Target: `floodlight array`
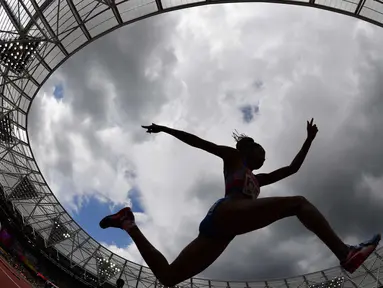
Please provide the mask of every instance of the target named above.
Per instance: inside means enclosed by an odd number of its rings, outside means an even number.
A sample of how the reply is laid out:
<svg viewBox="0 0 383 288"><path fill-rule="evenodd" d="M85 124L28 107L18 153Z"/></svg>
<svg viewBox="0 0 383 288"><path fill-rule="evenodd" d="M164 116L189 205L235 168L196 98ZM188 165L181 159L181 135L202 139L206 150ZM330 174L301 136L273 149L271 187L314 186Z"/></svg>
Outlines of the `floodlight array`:
<svg viewBox="0 0 383 288"><path fill-rule="evenodd" d="M7 67L16 74L19 74L26 69L25 68L26 64L34 58L36 53L38 49L42 42L36 40L32 41L27 39L18 41L16 40L11 42L7 41L0 41L0 63Z"/></svg>
<svg viewBox="0 0 383 288"><path fill-rule="evenodd" d="M48 245L60 242L71 237L69 232L67 228L58 221L56 219L53 224L51 232L48 239Z"/></svg>
<svg viewBox="0 0 383 288"><path fill-rule="evenodd" d="M116 264L107 259L105 259L101 257L97 257L97 262L100 278L101 279L109 279L118 273L122 271L121 270L120 268L116 266Z"/></svg>
<svg viewBox="0 0 383 288"><path fill-rule="evenodd" d="M9 197L10 199L25 200L35 199L39 197L38 193L33 185L29 180L27 176L25 176L13 190Z"/></svg>
<svg viewBox="0 0 383 288"><path fill-rule="evenodd" d="M341 288L344 282L344 277L339 277L323 282L314 284L309 286L309 288Z"/></svg>
<svg viewBox="0 0 383 288"><path fill-rule="evenodd" d="M91 274L87 273L86 272L83 276L83 279L87 281L88 282L94 283L98 283L98 281L97 277L96 277Z"/></svg>
<svg viewBox="0 0 383 288"><path fill-rule="evenodd" d="M3 116L0 115L0 141L4 143L11 143L13 142L12 131L11 121L10 117L10 113L6 113L8 114L3 114Z"/></svg>

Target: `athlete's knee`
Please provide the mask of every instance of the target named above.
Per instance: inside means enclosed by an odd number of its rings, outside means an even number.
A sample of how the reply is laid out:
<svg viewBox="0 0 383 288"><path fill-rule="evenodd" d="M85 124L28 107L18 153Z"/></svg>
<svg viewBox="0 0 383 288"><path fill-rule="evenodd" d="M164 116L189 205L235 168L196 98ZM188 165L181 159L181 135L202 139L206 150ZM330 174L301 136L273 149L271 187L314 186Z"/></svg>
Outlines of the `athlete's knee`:
<svg viewBox="0 0 383 288"><path fill-rule="evenodd" d="M311 203L303 196L292 196L291 198L293 205L292 204L295 213L297 213L303 209L308 208L306 207L311 206Z"/></svg>

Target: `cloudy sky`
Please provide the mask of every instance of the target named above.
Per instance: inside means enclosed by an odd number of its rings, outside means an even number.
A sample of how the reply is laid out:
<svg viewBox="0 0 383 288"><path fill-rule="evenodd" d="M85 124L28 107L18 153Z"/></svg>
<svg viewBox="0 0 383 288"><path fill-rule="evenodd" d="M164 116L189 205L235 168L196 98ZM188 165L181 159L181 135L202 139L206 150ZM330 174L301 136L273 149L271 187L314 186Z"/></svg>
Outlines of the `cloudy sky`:
<svg viewBox="0 0 383 288"><path fill-rule="evenodd" d="M198 225L212 203L224 193L221 160L205 152L194 149L165 134L147 135L140 125L154 122L190 132L218 144L235 145L230 133L235 130L252 135L267 151L265 164L260 172L268 172L290 163L304 142L306 135L306 120L314 117L320 131L301 170L289 179L263 189L260 197L296 195L304 195L326 215L334 228L347 243L355 244L378 232L383 214L383 155L381 151L383 122L383 54L383 31L369 24L341 15L309 8L258 4L200 7L159 16L120 29L94 42L67 61L46 83L35 100L29 118L29 132L36 159L53 192L87 232L118 254L144 264L135 246L123 231L98 229L98 222L105 215L131 204L136 214L138 224L148 238L171 262L198 233ZM236 238L223 255L199 276L235 280L282 277L324 269L338 264L330 252L314 235L304 229L296 218L283 220L267 228Z"/></svg>

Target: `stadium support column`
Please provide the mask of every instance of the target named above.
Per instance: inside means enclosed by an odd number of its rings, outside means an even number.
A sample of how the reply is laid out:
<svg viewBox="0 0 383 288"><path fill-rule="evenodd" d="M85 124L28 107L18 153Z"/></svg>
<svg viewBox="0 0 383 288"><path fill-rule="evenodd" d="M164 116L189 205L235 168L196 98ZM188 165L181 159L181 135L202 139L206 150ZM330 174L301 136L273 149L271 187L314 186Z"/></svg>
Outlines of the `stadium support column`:
<svg viewBox="0 0 383 288"><path fill-rule="evenodd" d="M310 285L305 275L302 276L304 280L304 282L308 288Z"/></svg>
<svg viewBox="0 0 383 288"><path fill-rule="evenodd" d="M123 23L123 21L117 7L115 3L115 0L108 0L109 2L114 15L116 17L117 21L119 24L120 25L124 24Z"/></svg>
<svg viewBox="0 0 383 288"><path fill-rule="evenodd" d="M124 273L127 263L127 261L126 259L121 270L120 275L119 273L119 278L121 278Z"/></svg>
<svg viewBox="0 0 383 288"><path fill-rule="evenodd" d="M326 274L322 271L321 272L321 273L325 280L328 281L328 278Z"/></svg>
<svg viewBox="0 0 383 288"><path fill-rule="evenodd" d="M357 15L360 15L361 11L365 4L366 0L359 0L359 2L355 11L356 16Z"/></svg>
<svg viewBox="0 0 383 288"><path fill-rule="evenodd" d="M141 266L138 274L135 288L139 288L138 287L140 280L142 272L143 267Z"/></svg>
<svg viewBox="0 0 383 288"><path fill-rule="evenodd" d="M65 256L68 258L70 258L70 262L71 268L76 267L74 266L79 265L77 264L73 265L73 256L74 252L75 252L83 247L83 245L84 245L92 238L89 236L86 238L80 243L75 247L72 246L72 251Z"/></svg>

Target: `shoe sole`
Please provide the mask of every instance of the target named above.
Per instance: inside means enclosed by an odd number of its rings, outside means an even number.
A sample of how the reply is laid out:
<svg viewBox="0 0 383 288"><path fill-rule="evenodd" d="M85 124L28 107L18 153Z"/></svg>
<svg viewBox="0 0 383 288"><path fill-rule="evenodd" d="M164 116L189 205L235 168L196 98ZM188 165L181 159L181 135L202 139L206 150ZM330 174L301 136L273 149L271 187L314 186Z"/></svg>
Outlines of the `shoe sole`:
<svg viewBox="0 0 383 288"><path fill-rule="evenodd" d="M100 228L105 229L111 227L111 226L107 224L109 223L107 223L111 216L107 216L103 218L99 223Z"/></svg>
<svg viewBox="0 0 383 288"><path fill-rule="evenodd" d="M350 274L354 273L375 250L377 247L381 239L381 235L379 233L379 236L375 243L370 245L369 249L365 251L367 252L365 253L358 253L351 257L348 263L344 264L343 268L349 272Z"/></svg>
<svg viewBox="0 0 383 288"><path fill-rule="evenodd" d="M112 220L112 218L118 215L123 209L121 210L115 214L109 215L103 218L99 223L100 228L104 229L112 227L115 228L120 228L120 227L108 224L108 221ZM123 208L129 210L130 213L131 211L131 210L128 206L127 208Z"/></svg>

